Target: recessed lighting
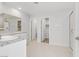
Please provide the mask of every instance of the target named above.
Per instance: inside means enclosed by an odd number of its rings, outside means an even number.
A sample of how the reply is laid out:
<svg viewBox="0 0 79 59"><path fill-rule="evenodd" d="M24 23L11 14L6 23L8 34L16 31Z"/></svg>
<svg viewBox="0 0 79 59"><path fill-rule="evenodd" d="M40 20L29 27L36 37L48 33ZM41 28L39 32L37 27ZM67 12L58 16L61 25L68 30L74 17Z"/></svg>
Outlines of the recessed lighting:
<svg viewBox="0 0 79 59"><path fill-rule="evenodd" d="M18 8L20 10L23 8Z"/></svg>

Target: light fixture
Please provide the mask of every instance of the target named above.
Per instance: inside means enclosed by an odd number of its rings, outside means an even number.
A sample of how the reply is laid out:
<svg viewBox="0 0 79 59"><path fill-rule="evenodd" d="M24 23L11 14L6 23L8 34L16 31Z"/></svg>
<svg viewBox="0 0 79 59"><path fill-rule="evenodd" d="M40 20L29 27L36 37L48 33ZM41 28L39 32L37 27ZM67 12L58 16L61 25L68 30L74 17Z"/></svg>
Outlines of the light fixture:
<svg viewBox="0 0 79 59"><path fill-rule="evenodd" d="M34 2L34 4L39 4L39 2Z"/></svg>
<svg viewBox="0 0 79 59"><path fill-rule="evenodd" d="M23 8L18 8L20 10Z"/></svg>

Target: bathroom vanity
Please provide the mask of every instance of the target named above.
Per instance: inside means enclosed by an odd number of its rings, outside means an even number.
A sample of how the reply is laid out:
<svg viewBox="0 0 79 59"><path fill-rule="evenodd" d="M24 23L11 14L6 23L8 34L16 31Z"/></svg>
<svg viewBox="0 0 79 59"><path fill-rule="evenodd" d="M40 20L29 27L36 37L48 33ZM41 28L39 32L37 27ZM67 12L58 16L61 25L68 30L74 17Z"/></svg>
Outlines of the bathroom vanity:
<svg viewBox="0 0 79 59"><path fill-rule="evenodd" d="M1 21L0 26L0 57L25 57L26 55L26 45L27 41L26 43L27 36L27 33L22 31L20 30L22 30L21 27L22 27L21 24L21 18L14 16L3 13L1 15L0 13L0 18L1 16L0 21Z"/></svg>
<svg viewBox="0 0 79 59"><path fill-rule="evenodd" d="M9 36L4 36L0 41L0 57L25 57L26 55L26 33L21 34L23 33L19 34L21 33L13 35L13 38L11 34L10 36L8 35ZM14 36L15 36L15 37L14 38ZM5 38L6 38L6 39L5 40Z"/></svg>

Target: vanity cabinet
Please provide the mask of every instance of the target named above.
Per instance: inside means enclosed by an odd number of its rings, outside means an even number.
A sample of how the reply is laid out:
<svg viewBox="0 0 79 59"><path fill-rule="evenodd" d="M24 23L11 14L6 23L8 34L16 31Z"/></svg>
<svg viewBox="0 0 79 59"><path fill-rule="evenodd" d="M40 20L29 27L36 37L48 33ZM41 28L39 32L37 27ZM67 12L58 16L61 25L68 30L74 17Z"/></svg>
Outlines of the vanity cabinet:
<svg viewBox="0 0 79 59"><path fill-rule="evenodd" d="M8 55L8 51L6 47L0 47L0 57L7 57Z"/></svg>
<svg viewBox="0 0 79 59"><path fill-rule="evenodd" d="M2 43L5 45L1 46L0 44L0 57L26 57L26 50L27 52L26 48L27 44L26 46L27 42L27 38L26 40L27 36L26 33L21 34L23 33L19 34L14 35L20 38L16 39L15 39L11 41L8 41L9 44ZM0 42L1 42L1 41L0 40Z"/></svg>
<svg viewBox="0 0 79 59"><path fill-rule="evenodd" d="M25 57L26 55L26 40L24 40L19 42L6 46L6 48L8 51L8 57Z"/></svg>
<svg viewBox="0 0 79 59"><path fill-rule="evenodd" d="M0 57L26 57L26 40L21 40L23 41L18 42L8 45L1 47L0 48Z"/></svg>

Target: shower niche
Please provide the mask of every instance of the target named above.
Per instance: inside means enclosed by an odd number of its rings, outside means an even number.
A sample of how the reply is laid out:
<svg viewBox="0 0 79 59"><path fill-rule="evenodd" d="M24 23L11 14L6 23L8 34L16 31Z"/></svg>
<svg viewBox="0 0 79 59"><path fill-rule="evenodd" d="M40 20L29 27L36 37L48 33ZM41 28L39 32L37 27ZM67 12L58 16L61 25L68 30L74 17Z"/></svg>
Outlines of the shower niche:
<svg viewBox="0 0 79 59"><path fill-rule="evenodd" d="M45 43L49 43L49 18L44 18L42 21L42 38L41 42Z"/></svg>

